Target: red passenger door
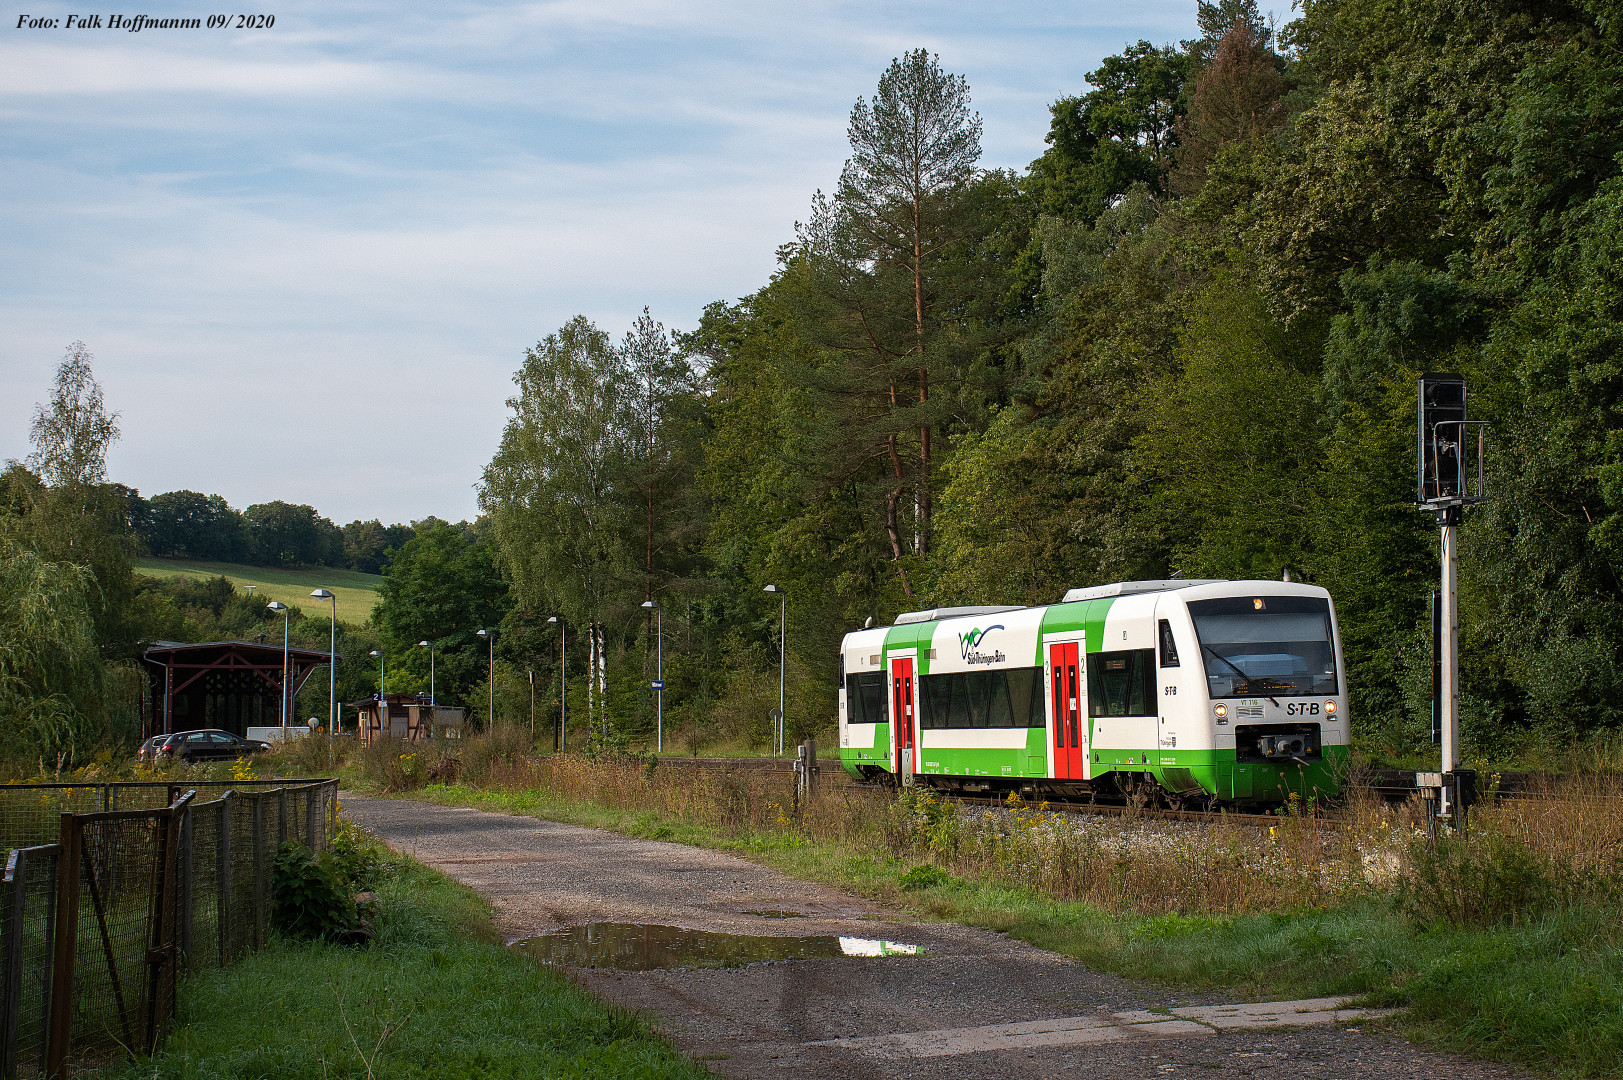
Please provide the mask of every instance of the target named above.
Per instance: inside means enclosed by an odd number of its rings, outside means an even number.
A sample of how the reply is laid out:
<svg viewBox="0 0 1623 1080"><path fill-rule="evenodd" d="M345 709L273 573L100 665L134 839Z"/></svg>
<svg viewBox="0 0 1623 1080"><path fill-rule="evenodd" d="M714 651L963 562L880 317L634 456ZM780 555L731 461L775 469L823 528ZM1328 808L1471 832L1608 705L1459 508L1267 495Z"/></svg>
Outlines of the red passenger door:
<svg viewBox="0 0 1623 1080"><path fill-rule="evenodd" d="M910 656L892 659L892 733L894 756L898 776L919 771L915 741L915 718L913 684L913 660Z"/></svg>
<svg viewBox="0 0 1623 1080"><path fill-rule="evenodd" d="M1079 642L1054 644L1050 648L1050 674L1053 728L1053 750L1054 774L1056 778L1085 778L1087 774L1085 759L1086 746L1081 737L1081 675Z"/></svg>

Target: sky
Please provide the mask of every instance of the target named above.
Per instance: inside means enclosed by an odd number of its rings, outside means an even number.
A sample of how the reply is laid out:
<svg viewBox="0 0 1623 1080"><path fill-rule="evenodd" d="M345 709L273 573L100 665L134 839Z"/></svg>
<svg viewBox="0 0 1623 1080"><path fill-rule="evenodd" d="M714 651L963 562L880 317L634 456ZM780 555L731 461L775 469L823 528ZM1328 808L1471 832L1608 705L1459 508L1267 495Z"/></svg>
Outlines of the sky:
<svg viewBox="0 0 1623 1080"><path fill-rule="evenodd" d="M465 0L379 4L274 0L269 28L129 29L66 25L86 8L48 1L6 11L0 42L0 460L27 457L29 421L70 341L83 340L123 434L108 455L109 477L151 495L181 488L222 495L236 508L276 499L310 504L335 521L474 517L480 470L497 448L523 351L577 313L619 337L645 306L671 329L691 329L707 302L736 299L765 285L815 190L831 188L847 155L846 118L895 55L922 46L967 80L984 125L982 165L1022 170L1043 151L1052 100L1086 91L1085 73L1139 38L1159 44L1195 37L1195 0L986 3L982 0L891 0L885 3L592 0L504 4ZM148 17L207 17L179 3Z"/></svg>

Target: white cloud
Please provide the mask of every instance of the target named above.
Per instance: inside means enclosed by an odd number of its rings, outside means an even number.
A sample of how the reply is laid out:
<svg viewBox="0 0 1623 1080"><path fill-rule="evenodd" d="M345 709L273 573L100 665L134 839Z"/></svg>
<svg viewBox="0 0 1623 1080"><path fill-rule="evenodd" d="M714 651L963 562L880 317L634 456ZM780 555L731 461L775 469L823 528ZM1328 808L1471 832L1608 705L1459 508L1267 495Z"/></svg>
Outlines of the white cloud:
<svg viewBox="0 0 1623 1080"><path fill-rule="evenodd" d="M133 94L150 95L177 92L207 92L260 95L376 94L391 89L398 93L409 84L404 75L383 64L318 58L294 62L257 61L228 56L200 56L177 51L155 50L133 45L102 47L32 43L6 48L6 62L0 66L0 96L70 95L80 97Z"/></svg>
<svg viewBox="0 0 1623 1080"><path fill-rule="evenodd" d="M1082 75L1129 40L1169 41L1192 31L1193 1L1134 7L1049 3L1004 10L961 2L776 4L558 1L550 4L421 6L293 3L268 35L34 37L0 29L0 358L0 458L26 455L27 419L67 341L85 339L126 433L112 454L113 475L149 494L182 487L221 493L238 506L273 498L312 503L336 520L471 515L474 483L500 435L512 373L527 345L579 312L618 335L646 304L670 326L691 326L707 300L735 298L763 285L814 188L830 186L844 157L846 112L895 54L923 44L968 78L986 122L986 164L1021 167L1041 152L1050 100L1082 89Z"/></svg>

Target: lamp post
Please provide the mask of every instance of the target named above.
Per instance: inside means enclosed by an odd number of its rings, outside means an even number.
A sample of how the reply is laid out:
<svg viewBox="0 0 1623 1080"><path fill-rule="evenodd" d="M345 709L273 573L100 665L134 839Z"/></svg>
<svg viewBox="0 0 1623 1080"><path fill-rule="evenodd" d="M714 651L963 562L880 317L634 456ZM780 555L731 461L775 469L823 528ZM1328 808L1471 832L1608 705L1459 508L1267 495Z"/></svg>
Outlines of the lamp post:
<svg viewBox="0 0 1623 1080"><path fill-rule="evenodd" d="M431 706L437 705L437 700L435 692L435 646L433 642L429 640L423 640L418 643L418 647L426 647L430 649L431 657Z"/></svg>
<svg viewBox="0 0 1623 1080"><path fill-rule="evenodd" d="M547 622L558 626L560 634L560 710L558 750L562 754L566 749L566 739L567 719L566 715L567 695L567 657L565 633L565 619L561 616L553 616L548 618Z"/></svg>
<svg viewBox="0 0 1623 1080"><path fill-rule="evenodd" d="M534 669L526 668L529 685L530 703L530 724L531 746L532 753L534 748L535 736L534 695Z"/></svg>
<svg viewBox="0 0 1623 1080"><path fill-rule="evenodd" d="M385 678L386 670L384 654L378 650L372 650L369 655L379 659L380 667L380 702L386 693L386 683Z"/></svg>
<svg viewBox="0 0 1623 1080"><path fill-rule="evenodd" d="M323 588L318 588L310 594L312 598L330 601L329 693L329 717L328 721L329 743L329 757L331 761L337 723L336 710L336 595Z"/></svg>
<svg viewBox="0 0 1623 1080"><path fill-rule="evenodd" d="M487 726L487 732L494 732L494 630L481 629L476 632L477 636L486 638L489 643L489 708Z"/></svg>
<svg viewBox="0 0 1623 1080"><path fill-rule="evenodd" d="M289 610L288 606L274 599L267 607L271 611L282 615L284 622L284 652L281 683L281 707L280 716L283 740L285 741L286 735L288 707L288 679L289 647L288 640Z"/></svg>
<svg viewBox="0 0 1623 1080"><path fill-rule="evenodd" d="M656 614L658 628L656 632L658 665L654 687L656 691L656 747L658 754L663 752L662 704L664 686L662 668L662 606L650 599L641 605L644 609L652 609Z"/></svg>
<svg viewBox="0 0 1623 1080"><path fill-rule="evenodd" d="M776 585L766 585L763 592L780 595L780 703L778 709L776 740L776 754L783 754L784 729L786 719L785 710L786 631L786 593Z"/></svg>

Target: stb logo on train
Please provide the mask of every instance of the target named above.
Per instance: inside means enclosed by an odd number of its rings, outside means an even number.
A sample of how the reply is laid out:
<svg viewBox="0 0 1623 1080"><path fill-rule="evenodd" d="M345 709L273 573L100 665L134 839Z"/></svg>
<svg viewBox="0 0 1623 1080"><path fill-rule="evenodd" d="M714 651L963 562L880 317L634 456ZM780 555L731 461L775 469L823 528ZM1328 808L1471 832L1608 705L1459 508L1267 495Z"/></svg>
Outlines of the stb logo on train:
<svg viewBox="0 0 1623 1080"><path fill-rule="evenodd" d="M995 650L990 653L980 651L979 646L992 631L1005 629L1004 625L998 624L983 629L973 628L966 632L958 635L962 657L969 665L1002 663L1006 658L1005 654Z"/></svg>

